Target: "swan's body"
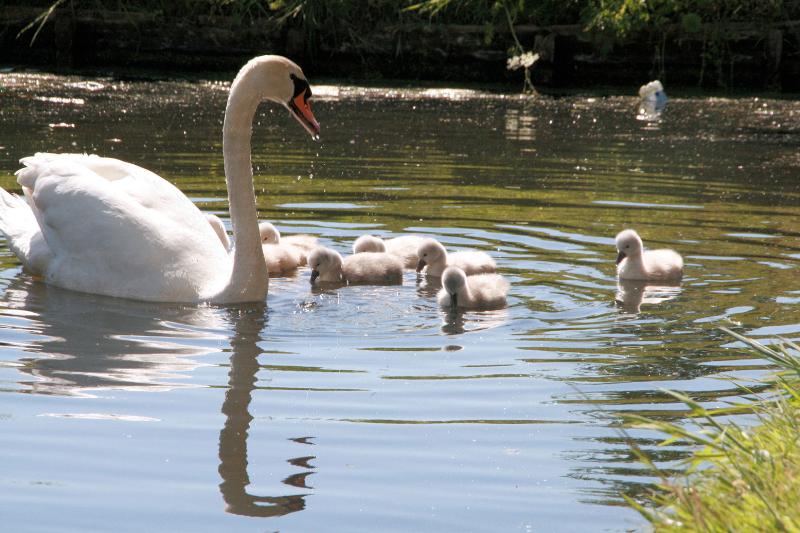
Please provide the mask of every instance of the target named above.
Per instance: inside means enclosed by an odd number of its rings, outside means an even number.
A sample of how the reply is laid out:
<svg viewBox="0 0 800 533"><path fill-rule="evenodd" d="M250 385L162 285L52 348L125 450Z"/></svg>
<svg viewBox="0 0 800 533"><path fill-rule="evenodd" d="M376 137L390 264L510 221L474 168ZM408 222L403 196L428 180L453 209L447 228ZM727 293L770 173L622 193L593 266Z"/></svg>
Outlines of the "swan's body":
<svg viewBox="0 0 800 533"><path fill-rule="evenodd" d="M618 252L617 263L617 270L618 278L624 280L641 280L646 281L669 280L677 280L682 277L683 269L683 259L675 250L665 249L643 251L643 242L635 231L628 229L621 232L615 237Z"/></svg>
<svg viewBox="0 0 800 533"><path fill-rule="evenodd" d="M304 235L282 236L275 226L269 222L260 222L259 229L263 248L270 272L274 271L268 255L268 250L273 250L267 246L278 246L281 250L278 254L285 258L286 269L291 270L307 264L307 254L317 246L317 238L309 235ZM293 260L289 258L296 258L296 264L293 266L289 266Z"/></svg>
<svg viewBox="0 0 800 533"><path fill-rule="evenodd" d="M320 130L306 101L311 92L299 66L280 56L262 56L247 62L231 85L223 127L223 153L235 247L230 254L206 217L180 190L155 174L133 164L94 155L40 153L22 160L24 167L16 173L26 200L0 190L0 230L6 235L10 247L27 269L43 277L47 283L78 291L150 301L235 303L264 300L267 292L268 278L259 235L250 157L250 142L254 113L264 98L285 105L312 135Z"/></svg>
<svg viewBox="0 0 800 533"><path fill-rule="evenodd" d="M480 274L468 277L462 269L450 266L446 268L442 275L442 288L436 296L441 307L446 308L481 309L497 309L506 307L509 284L500 274Z"/></svg>
<svg viewBox="0 0 800 533"><path fill-rule="evenodd" d="M354 242L353 249L354 253L371 252L384 252L389 253L398 257L402 260L405 268L414 269L418 263L419 258L417 252L419 248L425 239L422 237L414 235L406 235L386 240L370 235L362 235Z"/></svg>
<svg viewBox="0 0 800 533"><path fill-rule="evenodd" d="M403 277L403 266L400 259L390 254L377 252L367 252L351 255L344 259L334 250L322 247L318 247L311 252L308 257L308 265L312 268L311 284L317 283L375 284L388 285L401 284Z"/></svg>
<svg viewBox="0 0 800 533"><path fill-rule="evenodd" d="M440 277L447 266L457 266L469 276L486 273L495 273L496 265L493 259L486 252L472 251L463 251L448 253L442 244L434 239L424 239L417 252L419 259L416 270L420 272L427 267L426 274L433 277Z"/></svg>
<svg viewBox="0 0 800 533"><path fill-rule="evenodd" d="M217 235L226 250L230 250L230 241L226 230L222 221L218 216L211 214L205 214L208 222Z"/></svg>

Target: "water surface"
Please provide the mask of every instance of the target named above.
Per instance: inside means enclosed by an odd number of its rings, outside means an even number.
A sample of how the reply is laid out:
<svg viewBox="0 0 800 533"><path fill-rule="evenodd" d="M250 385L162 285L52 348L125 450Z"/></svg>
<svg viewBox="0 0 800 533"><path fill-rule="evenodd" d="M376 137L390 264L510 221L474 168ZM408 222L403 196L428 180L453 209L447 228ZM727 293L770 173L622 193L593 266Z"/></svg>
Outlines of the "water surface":
<svg viewBox="0 0 800 533"><path fill-rule="evenodd" d="M2 522L14 530L80 532L103 526L118 531L443 531L621 531L642 525L638 515L621 504L620 492L637 495L653 481L613 428L621 411L681 419L685 410L659 389L678 389L713 407L741 397L737 388L719 377L758 378L770 368L717 330L723 324L770 342L776 335L800 339L800 183L800 103L759 99L671 99L661 122L637 121L635 99L574 97L533 100L461 90L414 90L315 86L315 111L323 129L321 142L312 142L282 108L263 106L257 115L253 145L259 214L286 234L310 233L345 254L361 233L433 235L451 249L481 249L493 255L511 284L510 307L502 311L451 313L436 308L436 285L408 273L401 287L354 287L312 292L305 269L292 278L272 279L267 304L227 307L148 304L80 294L43 285L24 272L3 241L0 250L0 420ZM0 186L14 190L18 158L40 150L100 153L134 162L159 173L229 225L219 138L227 84L183 81L145 82L12 73L0 76ZM672 246L686 257L686 279L677 287L617 286L612 237L624 227L636 228L650 247ZM686 452L679 447L656 448L656 434L632 434L668 468Z"/></svg>

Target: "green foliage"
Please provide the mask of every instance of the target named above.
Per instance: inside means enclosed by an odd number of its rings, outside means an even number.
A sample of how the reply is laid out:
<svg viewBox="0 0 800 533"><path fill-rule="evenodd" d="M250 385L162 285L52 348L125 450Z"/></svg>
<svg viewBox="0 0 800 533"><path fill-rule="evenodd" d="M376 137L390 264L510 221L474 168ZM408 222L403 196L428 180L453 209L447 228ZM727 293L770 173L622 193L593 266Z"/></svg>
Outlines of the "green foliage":
<svg viewBox="0 0 800 533"><path fill-rule="evenodd" d="M636 416L628 417L629 424L635 427L660 431L668 436L663 445L677 441L694 444L699 447L687 461L687 475L680 479L670 479L662 473L648 456L631 441L634 453L661 477L660 491L653 494L646 504L627 499L658 531L777 531L800 532L800 445L800 345L786 341L775 349L723 328L729 334L750 346L783 370L777 377L774 396L751 405L739 405L719 410L708 410L684 394L670 393L687 405L698 428L692 430L681 425ZM718 416L745 410L753 411L762 423L754 429L745 429L732 422L723 424L717 420Z"/></svg>
<svg viewBox="0 0 800 533"><path fill-rule="evenodd" d="M22 33L30 33L34 38L55 9L94 9L146 14L167 20L215 17L214 23L232 25L268 21L275 24L275 31L300 31L306 51L311 57L315 56L320 43L325 43L329 49L368 54L379 43L384 46L401 25L483 25L485 46L507 46L510 57L521 53L525 50L514 34L514 27L527 24L542 26L561 24L580 24L602 52L608 50L632 37L650 39L653 46L654 76L664 79L667 47L674 46L686 38L702 42L702 50L693 52L700 55L699 85L712 80L722 87L731 83L737 56L730 48L732 25L745 22L748 27L767 26L800 17L800 2L793 0L28 0L28 5L41 5L43 12Z"/></svg>

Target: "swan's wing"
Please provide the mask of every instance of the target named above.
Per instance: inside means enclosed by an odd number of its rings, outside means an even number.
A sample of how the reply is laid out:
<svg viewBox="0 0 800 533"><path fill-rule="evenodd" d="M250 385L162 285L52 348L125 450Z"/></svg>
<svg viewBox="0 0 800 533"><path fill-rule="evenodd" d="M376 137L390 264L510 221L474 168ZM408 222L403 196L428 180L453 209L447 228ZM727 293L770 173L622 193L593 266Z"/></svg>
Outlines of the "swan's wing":
<svg viewBox="0 0 800 533"><path fill-rule="evenodd" d="M227 252L199 209L175 187L151 172L134 165L110 158L73 154L38 154L21 160L25 167L18 172L18 181L28 193L43 236L54 257L45 274L50 282L78 290L145 299L183 299L221 274L227 264ZM165 298L158 297L159 291L168 293Z"/></svg>
<svg viewBox="0 0 800 533"><path fill-rule="evenodd" d="M34 156L25 158L21 162L26 166L18 172L18 182L31 191L35 189L34 183L44 173L57 176L67 174L83 174L88 178L99 179L119 195L125 195L132 201L144 208L161 210L166 218L176 223L199 227L202 214L196 206L176 187L156 174L142 167L113 158L82 154L60 154L38 153Z"/></svg>

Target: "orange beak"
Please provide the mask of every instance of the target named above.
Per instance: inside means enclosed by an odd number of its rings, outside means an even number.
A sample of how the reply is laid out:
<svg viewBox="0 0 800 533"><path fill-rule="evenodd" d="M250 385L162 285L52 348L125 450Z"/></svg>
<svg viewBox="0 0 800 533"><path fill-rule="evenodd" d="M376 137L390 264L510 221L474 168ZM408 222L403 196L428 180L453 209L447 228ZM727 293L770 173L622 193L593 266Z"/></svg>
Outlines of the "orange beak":
<svg viewBox="0 0 800 533"><path fill-rule="evenodd" d="M293 115L313 137L319 135L320 129L319 123L315 118L308 100L306 92L302 92L289 101L288 106Z"/></svg>

